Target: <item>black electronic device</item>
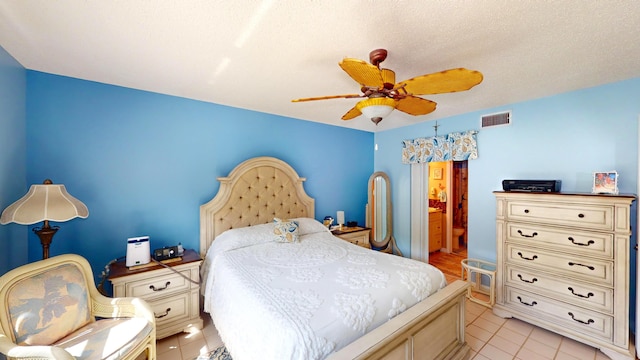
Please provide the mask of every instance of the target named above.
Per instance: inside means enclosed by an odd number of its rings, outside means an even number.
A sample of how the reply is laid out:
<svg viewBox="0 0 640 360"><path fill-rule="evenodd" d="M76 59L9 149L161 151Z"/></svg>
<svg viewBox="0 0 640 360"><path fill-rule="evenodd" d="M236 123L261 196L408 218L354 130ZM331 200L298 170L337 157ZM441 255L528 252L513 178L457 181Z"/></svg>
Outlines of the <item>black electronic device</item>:
<svg viewBox="0 0 640 360"><path fill-rule="evenodd" d="M167 246L169 247L158 248L160 249L155 249L153 252L153 258L158 261L166 260L176 258L182 256L179 252L179 247L177 246Z"/></svg>
<svg viewBox="0 0 640 360"><path fill-rule="evenodd" d="M561 186L561 180L502 180L503 191L522 192L542 192L551 193L560 192Z"/></svg>

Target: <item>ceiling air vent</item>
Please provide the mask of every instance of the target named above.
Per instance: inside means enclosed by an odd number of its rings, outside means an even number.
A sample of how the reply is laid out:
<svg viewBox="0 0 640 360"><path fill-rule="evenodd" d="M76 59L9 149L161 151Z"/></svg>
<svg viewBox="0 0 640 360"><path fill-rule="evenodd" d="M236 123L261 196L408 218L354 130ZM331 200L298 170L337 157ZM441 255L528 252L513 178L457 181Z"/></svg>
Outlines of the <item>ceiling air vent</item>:
<svg viewBox="0 0 640 360"><path fill-rule="evenodd" d="M511 122L511 111L504 112L485 115L481 116L481 127L484 128L503 125L509 125Z"/></svg>

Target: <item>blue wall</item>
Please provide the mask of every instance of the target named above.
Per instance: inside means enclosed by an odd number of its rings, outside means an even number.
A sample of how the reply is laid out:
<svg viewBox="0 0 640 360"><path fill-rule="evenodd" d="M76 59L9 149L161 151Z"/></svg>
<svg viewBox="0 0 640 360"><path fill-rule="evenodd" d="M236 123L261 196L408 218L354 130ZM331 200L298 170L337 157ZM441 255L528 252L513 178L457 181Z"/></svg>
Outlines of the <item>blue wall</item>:
<svg viewBox="0 0 640 360"><path fill-rule="evenodd" d="M0 46L0 211L23 195L27 191L26 172L26 128L25 124L26 110L26 70ZM27 262L27 227L15 224L0 226L0 274Z"/></svg>
<svg viewBox="0 0 640 360"><path fill-rule="evenodd" d="M306 177L305 188L308 194L316 199L316 219L322 219L326 214L335 216L336 210L344 210L348 218L363 223L367 192L366 185L373 168L373 133L293 119L203 102L37 72L27 71L27 183L40 183L46 178L65 185L68 191L87 205L90 213L88 219L75 219L61 224L52 244L51 255L69 252L78 253L88 258L97 274L109 260L125 255L127 237L150 235L152 248L182 243L184 247L199 249L199 206L210 200L218 189L217 177L226 175L240 162L256 156L274 156L291 164L301 177ZM41 258L40 246L29 246L29 262ZM336 167L345 157L348 153L351 165ZM37 236L30 234L31 244L38 244Z"/></svg>
<svg viewBox="0 0 640 360"><path fill-rule="evenodd" d="M621 193L637 193L638 179L638 125L640 113L640 77L620 82L545 98L439 120L438 134L477 129L479 159L469 161L468 207L468 257L496 262L495 199L492 192L501 189L502 179L561 179L564 192L591 192L593 171L617 170L619 174L619 188ZM394 210L394 234L400 249L406 254L410 254L410 166L401 164L401 140L434 135L433 122L427 122L375 134L375 141L379 147L374 160L376 171L386 171L391 179ZM512 110L512 125L480 129L480 115ZM635 299L635 281L636 251L632 249L636 242L636 235L634 230L631 253L632 287L631 299ZM632 208L633 229L636 229L636 203Z"/></svg>

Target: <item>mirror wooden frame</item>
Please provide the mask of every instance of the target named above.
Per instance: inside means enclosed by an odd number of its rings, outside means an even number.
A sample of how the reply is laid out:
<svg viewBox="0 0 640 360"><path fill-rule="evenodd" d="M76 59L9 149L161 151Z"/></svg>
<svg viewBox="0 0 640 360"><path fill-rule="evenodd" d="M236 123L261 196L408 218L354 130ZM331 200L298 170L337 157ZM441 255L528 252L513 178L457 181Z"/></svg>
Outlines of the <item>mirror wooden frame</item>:
<svg viewBox="0 0 640 360"><path fill-rule="evenodd" d="M368 183L368 207L366 223L367 223L366 227L371 227L370 244L381 251L388 253L395 253L402 256L401 251L397 248L393 234L392 202L390 180L387 174L383 172L374 172L370 177ZM375 207L373 192L375 188L374 182L377 177L383 178L385 182L386 200L385 208L386 212L386 216L385 218L387 231L383 239L379 241L375 237L376 230L375 227L375 222L372 221L371 216Z"/></svg>

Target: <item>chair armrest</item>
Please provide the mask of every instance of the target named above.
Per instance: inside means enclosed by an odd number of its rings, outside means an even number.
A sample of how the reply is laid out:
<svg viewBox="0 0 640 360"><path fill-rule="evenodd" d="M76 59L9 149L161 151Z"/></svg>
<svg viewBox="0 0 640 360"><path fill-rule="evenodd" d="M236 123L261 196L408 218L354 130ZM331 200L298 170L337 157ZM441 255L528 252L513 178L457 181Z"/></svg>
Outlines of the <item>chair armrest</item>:
<svg viewBox="0 0 640 360"><path fill-rule="evenodd" d="M149 304L141 298L126 297L116 298L111 298L101 295L92 294L92 303L94 316L105 318L116 318L139 317L143 317L155 325L155 315Z"/></svg>
<svg viewBox="0 0 640 360"><path fill-rule="evenodd" d="M55 346L21 346L17 345L7 338L6 335L0 334L0 353L5 355L9 358L22 359L20 358L29 359L44 359L67 360L75 360L75 358L63 349Z"/></svg>

